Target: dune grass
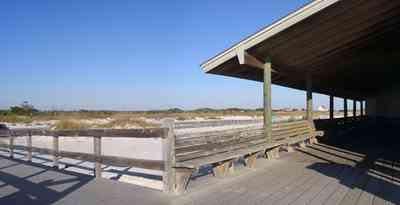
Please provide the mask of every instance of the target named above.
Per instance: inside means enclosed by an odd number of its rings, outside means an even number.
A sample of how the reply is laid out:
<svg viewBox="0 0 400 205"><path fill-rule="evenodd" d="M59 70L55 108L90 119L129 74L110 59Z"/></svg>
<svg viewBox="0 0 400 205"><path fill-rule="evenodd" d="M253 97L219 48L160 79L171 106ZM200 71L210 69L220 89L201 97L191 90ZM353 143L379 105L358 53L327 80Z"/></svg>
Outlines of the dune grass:
<svg viewBox="0 0 400 205"><path fill-rule="evenodd" d="M85 123L79 121L73 120L60 120L53 125L53 129L58 130L75 129L82 129L89 128L89 125Z"/></svg>
<svg viewBox="0 0 400 205"><path fill-rule="evenodd" d="M12 115L1 115L0 118L0 122L11 123L31 123L33 121L32 117L28 116Z"/></svg>
<svg viewBox="0 0 400 205"><path fill-rule="evenodd" d="M140 118L128 117L117 117L119 116L115 117L114 116L113 120L107 123L103 124L98 124L94 125L94 127L99 128L130 128L134 127L141 128L146 128L159 127L159 125L157 124L152 123L148 122L144 119Z"/></svg>

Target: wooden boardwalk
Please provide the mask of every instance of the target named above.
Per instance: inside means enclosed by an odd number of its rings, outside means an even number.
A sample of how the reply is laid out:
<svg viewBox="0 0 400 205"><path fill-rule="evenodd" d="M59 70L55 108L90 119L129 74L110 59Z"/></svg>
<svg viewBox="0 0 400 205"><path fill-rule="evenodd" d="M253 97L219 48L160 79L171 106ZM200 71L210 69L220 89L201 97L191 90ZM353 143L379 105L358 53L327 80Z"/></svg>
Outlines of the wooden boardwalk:
<svg viewBox="0 0 400 205"><path fill-rule="evenodd" d="M342 136L338 141L343 143L331 142L322 143L300 149L292 153L283 153L279 159L270 161L258 158L256 169L242 167L229 176L222 178L207 176L199 177L191 181L188 193L180 196L168 196L160 192L129 184L103 179L96 179L90 176L59 170L54 170L46 166L0 157L0 204L94 204L98 205L109 204L191 204L195 205L248 204L358 204L362 205L375 204L400 204L400 171L399 152L395 148L396 144L390 143L384 144L376 134L367 132L359 134Z"/></svg>
<svg viewBox="0 0 400 205"><path fill-rule="evenodd" d="M284 153L278 160L268 161L258 158L258 167L253 170L243 168L233 175L223 179L200 179L189 187L189 193L183 196L175 198L172 202L176 204L216 205L223 204L319 204L369 205L376 204L400 204L400 151L396 150L397 141L391 142L389 137L385 142L381 138L378 130L372 132L364 131L352 133L341 137L334 142L321 143L298 150L293 153Z"/></svg>

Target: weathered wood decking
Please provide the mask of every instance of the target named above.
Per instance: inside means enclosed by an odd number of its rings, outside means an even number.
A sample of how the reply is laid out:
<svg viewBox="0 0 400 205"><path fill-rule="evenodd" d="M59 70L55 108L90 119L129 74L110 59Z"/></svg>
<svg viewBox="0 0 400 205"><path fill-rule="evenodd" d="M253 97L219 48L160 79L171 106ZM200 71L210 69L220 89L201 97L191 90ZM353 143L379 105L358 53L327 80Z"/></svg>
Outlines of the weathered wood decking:
<svg viewBox="0 0 400 205"><path fill-rule="evenodd" d="M174 202L178 204L205 204L209 205L226 204L349 204L367 205L371 204L400 204L400 162L392 158L397 156L392 150L387 150L382 147L367 146L359 152L353 152L346 149L320 143L301 149L294 153L284 154L279 160L265 161L253 171L243 170L242 176L234 176L205 185L200 184L189 193L182 197L177 198Z"/></svg>
<svg viewBox="0 0 400 205"><path fill-rule="evenodd" d="M381 132L362 131L358 133L350 133L343 136L335 142L322 143L299 149L295 152L282 154L280 159L268 161L260 158L255 169L243 168L224 178L208 177L199 177L190 183L189 192L181 196L169 196L160 192L136 186L103 179L96 179L92 177L53 169L43 166L5 158L0 158L0 204L36 204L33 202L43 202L38 204L142 204L204 204L209 205L230 204L367 204L400 204L400 171L399 152L395 148L397 143L389 142L389 138L383 142Z"/></svg>

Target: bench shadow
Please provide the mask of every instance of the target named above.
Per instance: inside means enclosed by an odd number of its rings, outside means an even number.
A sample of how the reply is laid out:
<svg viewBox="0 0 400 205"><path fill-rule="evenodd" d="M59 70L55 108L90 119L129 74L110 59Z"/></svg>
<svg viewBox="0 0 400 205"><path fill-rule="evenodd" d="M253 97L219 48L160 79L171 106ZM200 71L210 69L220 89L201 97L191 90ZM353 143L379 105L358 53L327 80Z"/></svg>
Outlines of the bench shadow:
<svg viewBox="0 0 400 205"><path fill-rule="evenodd" d="M105 171L112 173L117 174L116 176L109 178L112 180L118 180L124 175L131 176L140 177L148 179L162 181L162 176L158 175L144 173L140 172L131 171L129 170L133 167L128 167L126 168L122 170L121 170L110 168Z"/></svg>
<svg viewBox="0 0 400 205"><path fill-rule="evenodd" d="M91 176L62 170L58 170L47 166L18 159L11 159L0 155L0 160L7 165L0 168L0 204L23 204L36 205L34 204L47 205L52 204L63 198L67 195L75 191L95 179Z"/></svg>

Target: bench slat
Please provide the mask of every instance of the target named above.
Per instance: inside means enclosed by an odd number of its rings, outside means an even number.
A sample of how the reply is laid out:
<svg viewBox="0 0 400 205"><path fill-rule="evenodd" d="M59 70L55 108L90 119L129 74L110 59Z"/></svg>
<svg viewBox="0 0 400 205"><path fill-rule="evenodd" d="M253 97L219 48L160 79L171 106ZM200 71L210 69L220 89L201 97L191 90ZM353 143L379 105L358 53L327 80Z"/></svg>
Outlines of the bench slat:
<svg viewBox="0 0 400 205"><path fill-rule="evenodd" d="M260 151L269 147L271 148L277 146L295 144L313 137L322 135L324 133L316 132L314 126L309 122L304 120L295 122L277 123L273 124L272 129L272 143L267 144L267 143L264 137L264 131L262 127L258 126L253 126L245 128L212 132L208 132L180 135L176 136L176 156L177 164L182 167L186 166L193 168L204 165L240 157L245 155Z"/></svg>

